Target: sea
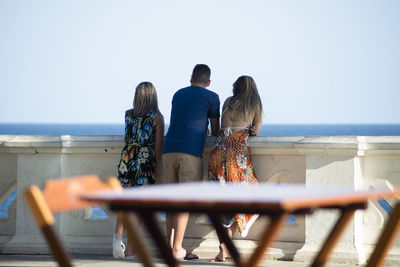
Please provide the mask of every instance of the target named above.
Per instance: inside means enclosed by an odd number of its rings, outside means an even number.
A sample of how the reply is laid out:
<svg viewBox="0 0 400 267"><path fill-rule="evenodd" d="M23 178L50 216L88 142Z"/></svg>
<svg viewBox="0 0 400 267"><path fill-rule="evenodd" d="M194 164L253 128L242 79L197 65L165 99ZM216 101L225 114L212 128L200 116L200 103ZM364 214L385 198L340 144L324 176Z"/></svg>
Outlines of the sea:
<svg viewBox="0 0 400 267"><path fill-rule="evenodd" d="M260 136L400 136L400 124L263 124L260 131ZM78 136L85 135L124 135L124 124L51 124L29 123L0 123L0 135L46 135L50 136L55 135L74 135ZM168 126L167 124L164 131L167 132Z"/></svg>
<svg viewBox="0 0 400 267"><path fill-rule="evenodd" d="M259 136L400 136L400 124L264 124L261 128ZM88 135L124 135L124 124L50 124L28 123L0 123L0 135L44 135L48 136L61 135L73 135L77 136ZM7 218L8 214L8 209L11 204L16 198L17 191L15 189L6 199L3 203L0 203L0 218ZM93 219L103 219L108 217L100 207L96 207L93 211ZM291 224L295 223L295 217L292 216L287 223ZM167 132L168 124L165 128L165 132ZM388 205L384 209L389 210ZM384 206L384 203L380 205Z"/></svg>

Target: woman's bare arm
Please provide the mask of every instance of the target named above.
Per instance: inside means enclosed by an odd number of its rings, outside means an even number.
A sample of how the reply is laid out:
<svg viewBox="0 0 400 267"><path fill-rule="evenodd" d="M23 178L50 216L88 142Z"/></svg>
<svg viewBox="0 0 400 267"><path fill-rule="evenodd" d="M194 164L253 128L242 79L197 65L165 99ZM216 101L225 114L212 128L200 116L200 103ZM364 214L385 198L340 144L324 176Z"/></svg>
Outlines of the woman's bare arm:
<svg viewBox="0 0 400 267"><path fill-rule="evenodd" d="M162 114L158 113L155 118L156 125L155 128L155 149L154 147L156 166L156 178L158 178L159 177L162 166L162 152L163 148L164 132L165 125L164 122L164 118Z"/></svg>
<svg viewBox="0 0 400 267"><path fill-rule="evenodd" d="M250 128L250 135L253 136L257 136L259 133L261 129L262 122L262 118L261 115L259 116L255 116L254 120L253 118L252 126Z"/></svg>

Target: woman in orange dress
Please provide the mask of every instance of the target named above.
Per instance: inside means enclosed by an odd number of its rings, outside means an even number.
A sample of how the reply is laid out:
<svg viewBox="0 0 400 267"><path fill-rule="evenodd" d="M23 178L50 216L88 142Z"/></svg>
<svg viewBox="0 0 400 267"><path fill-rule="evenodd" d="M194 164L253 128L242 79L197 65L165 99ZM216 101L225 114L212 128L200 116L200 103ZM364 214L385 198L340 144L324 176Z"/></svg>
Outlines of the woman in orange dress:
<svg viewBox="0 0 400 267"><path fill-rule="evenodd" d="M233 96L227 98L223 106L221 121L221 130L217 139L213 146L211 151L208 170L209 172L209 180L214 181L218 181L223 184L228 183L245 184L257 184L258 182L256 175L253 168L248 140L249 135L258 135L261 127L262 117L262 103L255 83L252 77L248 76L242 76L237 79L233 85ZM259 215L257 214L236 214L233 216L223 216L223 222L231 239L234 232L238 230L242 237L246 237L251 226ZM227 247L222 242L219 247L220 251L214 260L219 261L224 261L228 255Z"/></svg>

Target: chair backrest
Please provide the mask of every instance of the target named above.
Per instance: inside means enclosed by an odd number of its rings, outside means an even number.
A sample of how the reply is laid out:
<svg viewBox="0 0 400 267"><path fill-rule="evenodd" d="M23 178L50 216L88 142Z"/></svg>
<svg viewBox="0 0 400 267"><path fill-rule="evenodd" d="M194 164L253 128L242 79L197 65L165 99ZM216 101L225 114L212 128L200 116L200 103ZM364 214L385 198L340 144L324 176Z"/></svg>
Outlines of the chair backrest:
<svg viewBox="0 0 400 267"><path fill-rule="evenodd" d="M36 185L32 185L25 190L25 197L32 211L34 217L41 230L44 235L49 246L55 258L60 266L72 266L71 261L62 243L54 229L55 218L52 213L73 210L80 210L97 203L81 200L80 195L103 190L118 190L122 188L116 177L109 178L108 183L103 183L96 175L81 176L48 180L43 191Z"/></svg>

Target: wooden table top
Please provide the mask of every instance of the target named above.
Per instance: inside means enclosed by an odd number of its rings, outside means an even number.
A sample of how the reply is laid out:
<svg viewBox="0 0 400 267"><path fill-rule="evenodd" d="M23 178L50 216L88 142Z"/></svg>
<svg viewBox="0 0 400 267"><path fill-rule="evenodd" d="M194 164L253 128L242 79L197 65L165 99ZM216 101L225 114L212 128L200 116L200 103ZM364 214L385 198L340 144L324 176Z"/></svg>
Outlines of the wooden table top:
<svg viewBox="0 0 400 267"><path fill-rule="evenodd" d="M246 212L269 213L273 211L294 211L303 209L324 208L339 208L351 205L366 204L369 199L400 197L400 188L393 191L386 189L380 189L356 191L350 187L328 186L312 186L301 184L274 184L242 185L228 184L222 185L217 182L194 182L190 183L156 185L139 188L130 188L119 191L105 191L89 195L82 196L83 199L105 203L117 209L146 210L144 209L157 210L205 211L213 210L221 212Z"/></svg>

